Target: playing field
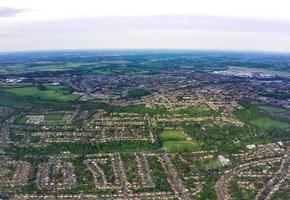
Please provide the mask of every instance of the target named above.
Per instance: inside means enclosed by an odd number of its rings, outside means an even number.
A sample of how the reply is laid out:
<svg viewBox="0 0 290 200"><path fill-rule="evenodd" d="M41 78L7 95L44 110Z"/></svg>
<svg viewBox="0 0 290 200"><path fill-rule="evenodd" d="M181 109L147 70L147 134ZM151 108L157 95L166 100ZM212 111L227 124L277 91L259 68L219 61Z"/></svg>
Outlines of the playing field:
<svg viewBox="0 0 290 200"><path fill-rule="evenodd" d="M194 151L197 147L198 146L196 142L190 141L187 140L187 136L182 129L166 129L161 132L160 137L162 144L163 149L168 152L187 152Z"/></svg>
<svg viewBox="0 0 290 200"><path fill-rule="evenodd" d="M282 108L270 106L260 106L258 107L266 111L276 113L284 112L287 110Z"/></svg>
<svg viewBox="0 0 290 200"><path fill-rule="evenodd" d="M62 124L64 123L64 116L66 116L62 113L56 113L52 114L48 114L44 115L44 120L45 124L47 122L59 123ZM24 115L26 116L23 116L16 120L16 124L21 125L22 125L26 124L28 119L29 119L29 115ZM38 115L36 114L31 114L34 115Z"/></svg>
<svg viewBox="0 0 290 200"><path fill-rule="evenodd" d="M198 146L195 142L191 141L166 141L164 142L163 143L163 148L168 152L187 152L194 151Z"/></svg>
<svg viewBox="0 0 290 200"><path fill-rule="evenodd" d="M268 130L266 129L271 129L276 128L285 129L290 128L290 124L284 122L269 118L258 118L256 119L252 119L250 123L258 127L259 128L264 129Z"/></svg>
<svg viewBox="0 0 290 200"><path fill-rule="evenodd" d="M273 115L273 113L280 113L286 110L277 107L267 106L259 106L251 104L247 104L244 109L241 110L237 112L237 115L244 121L252 125L264 130L279 129L285 129L290 128L290 124L281 120Z"/></svg>
<svg viewBox="0 0 290 200"><path fill-rule="evenodd" d="M52 121L62 120L64 116L64 114L62 113L58 113L56 114L51 114L45 115L45 120Z"/></svg>
<svg viewBox="0 0 290 200"><path fill-rule="evenodd" d="M182 131L184 130L178 129L172 129L174 130L169 129L165 129L165 131L164 129L160 135L161 140L164 141L181 141L186 140L186 134Z"/></svg>
<svg viewBox="0 0 290 200"><path fill-rule="evenodd" d="M55 87L51 86L46 88L48 89L44 90L41 90L38 88L34 86L30 86L32 87L23 87L7 88L6 91L13 94L20 96L24 96L38 98L46 100L52 100L65 102L69 101L73 101L77 99L79 97L75 95L70 95L64 88L56 86Z"/></svg>

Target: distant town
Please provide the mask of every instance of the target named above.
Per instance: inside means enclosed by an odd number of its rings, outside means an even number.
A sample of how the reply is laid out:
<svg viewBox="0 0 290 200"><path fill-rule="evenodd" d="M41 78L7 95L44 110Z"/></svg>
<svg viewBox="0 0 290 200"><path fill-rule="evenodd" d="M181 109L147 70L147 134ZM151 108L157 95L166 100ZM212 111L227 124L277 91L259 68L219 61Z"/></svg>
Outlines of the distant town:
<svg viewBox="0 0 290 200"><path fill-rule="evenodd" d="M1 129L0 146L0 199L120 199L133 200L166 199L170 200L211 199L252 199L256 200L273 199L289 199L290 169L290 55L227 52L169 51L154 50L134 51L120 51L89 51L5 53L0 55L0 125Z"/></svg>

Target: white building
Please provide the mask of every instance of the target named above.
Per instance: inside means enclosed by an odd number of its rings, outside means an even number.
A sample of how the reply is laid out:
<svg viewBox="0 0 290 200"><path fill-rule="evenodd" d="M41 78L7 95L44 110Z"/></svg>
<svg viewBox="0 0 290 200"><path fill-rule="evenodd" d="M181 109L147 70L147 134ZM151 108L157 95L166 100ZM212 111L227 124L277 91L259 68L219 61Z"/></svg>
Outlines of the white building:
<svg viewBox="0 0 290 200"><path fill-rule="evenodd" d="M218 158L219 162L222 166L229 165L230 164L230 160L229 159L224 157L223 155L219 155Z"/></svg>

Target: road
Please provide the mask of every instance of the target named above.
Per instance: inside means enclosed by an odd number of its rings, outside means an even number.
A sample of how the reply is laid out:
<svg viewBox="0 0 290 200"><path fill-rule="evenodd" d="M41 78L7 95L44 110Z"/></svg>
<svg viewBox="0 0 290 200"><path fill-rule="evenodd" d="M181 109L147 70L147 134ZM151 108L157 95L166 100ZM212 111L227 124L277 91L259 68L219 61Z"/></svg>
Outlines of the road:
<svg viewBox="0 0 290 200"><path fill-rule="evenodd" d="M169 177L170 177L169 180L170 181L173 188L173 189L178 196L178 199L186 200L190 200L190 199L187 193L185 192L186 188L183 184L178 175L175 169L174 168L173 164L171 163L170 158L166 155L163 156L164 166L165 170Z"/></svg>
<svg viewBox="0 0 290 200"><path fill-rule="evenodd" d="M215 190L216 190L218 199L222 200L226 200L229 199L229 193L227 187L227 182L230 178L230 174L226 174L216 183Z"/></svg>
<svg viewBox="0 0 290 200"><path fill-rule="evenodd" d="M15 116L13 116L11 117L5 121L4 125L3 126L1 132L2 130L2 142L0 146L0 153L2 153L7 144L7 143L9 136L9 127L11 123L15 120Z"/></svg>
<svg viewBox="0 0 290 200"><path fill-rule="evenodd" d="M3 152L5 147L6 147L9 136L9 126L14 122L16 118L21 117L19 116L23 115L24 111L22 111L22 112L15 115L15 114L8 118L4 123L1 132L2 130L2 143L0 145L0 153L2 153ZM29 107L24 110L26 111L30 109L32 108Z"/></svg>
<svg viewBox="0 0 290 200"><path fill-rule="evenodd" d="M128 190L129 192L125 179L125 172L124 172L122 163L121 158L119 154L117 154L113 157L115 158L114 162L117 178L120 184L120 188L122 192L122 194L126 197L128 197Z"/></svg>
<svg viewBox="0 0 290 200"><path fill-rule="evenodd" d="M140 153L136 155L137 159L137 161L139 164L141 168L141 173L143 173L143 176L141 176L143 186L148 187L154 187L155 185L152 179L151 173L148 163L147 159L144 154Z"/></svg>

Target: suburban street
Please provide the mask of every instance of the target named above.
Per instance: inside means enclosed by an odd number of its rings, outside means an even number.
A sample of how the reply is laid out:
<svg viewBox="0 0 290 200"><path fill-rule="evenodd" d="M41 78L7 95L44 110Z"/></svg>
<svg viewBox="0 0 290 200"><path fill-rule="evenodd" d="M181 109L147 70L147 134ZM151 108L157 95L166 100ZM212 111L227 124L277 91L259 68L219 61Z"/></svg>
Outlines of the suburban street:
<svg viewBox="0 0 290 200"><path fill-rule="evenodd" d="M278 190L281 185L287 178L287 172L289 168L290 164L290 146L288 146L287 153L287 155L280 168L278 174L273 177L259 192L256 196L255 199L255 200L259 200L270 199L273 194L276 190Z"/></svg>

